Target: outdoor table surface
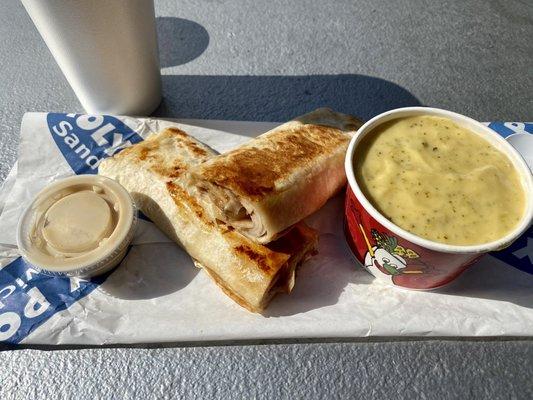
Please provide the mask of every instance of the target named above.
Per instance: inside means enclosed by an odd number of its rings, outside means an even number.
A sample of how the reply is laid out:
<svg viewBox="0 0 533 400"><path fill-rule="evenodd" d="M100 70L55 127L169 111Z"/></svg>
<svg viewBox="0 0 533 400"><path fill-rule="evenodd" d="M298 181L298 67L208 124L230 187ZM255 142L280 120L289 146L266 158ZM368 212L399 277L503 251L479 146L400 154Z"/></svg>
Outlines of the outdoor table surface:
<svg viewBox="0 0 533 400"><path fill-rule="evenodd" d="M267 121L282 121L325 104L365 119L390 108L420 104L450 109L483 121L522 121L533 118L533 3L528 0L371 0L333 1L155 0L165 99L154 115L167 117ZM533 398L533 345L528 338L442 339L390 339L314 340L251 343L183 344L143 347L60 349L5 349L0 352L0 397L41 399L148 398L188 397L209 398L429 398ZM16 159L20 122L25 111L84 112L75 96L19 1L0 1L0 182L5 178Z"/></svg>

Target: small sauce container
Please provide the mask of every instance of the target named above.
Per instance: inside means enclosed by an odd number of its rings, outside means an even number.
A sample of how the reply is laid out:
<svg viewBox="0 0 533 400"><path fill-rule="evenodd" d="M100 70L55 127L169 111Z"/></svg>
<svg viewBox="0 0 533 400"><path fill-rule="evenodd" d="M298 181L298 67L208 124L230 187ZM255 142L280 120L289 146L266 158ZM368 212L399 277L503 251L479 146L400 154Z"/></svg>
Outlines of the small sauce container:
<svg viewBox="0 0 533 400"><path fill-rule="evenodd" d="M20 253L25 260L45 274L72 276L86 278L105 273L115 267L123 259L132 240L137 220L137 212L133 201L127 190L114 180L99 175L81 175L71 177L52 183L39 192L33 201L24 212L19 222L17 234L17 242Z"/></svg>
<svg viewBox="0 0 533 400"><path fill-rule="evenodd" d="M392 285L406 288L426 290L440 287L450 282L487 252L503 249L519 238L522 233L528 229L533 219L533 179L527 164L518 152L503 138L481 123L462 115L444 110L426 107L409 107L389 111L376 116L364 124L352 139L349 145L345 161L345 167L348 183L345 201L345 235L349 246L358 261L372 274L380 280ZM419 115L427 115L448 118L458 125L484 138L509 157L521 178L526 196L526 209L522 218L512 231L503 237L491 242L475 245L450 245L429 240L404 230L380 214L363 194L356 180L353 165L354 155L363 138L378 126L390 120ZM379 247L377 242L383 239L395 241L405 256L393 254ZM394 264L402 264L401 273L395 268L387 268Z"/></svg>

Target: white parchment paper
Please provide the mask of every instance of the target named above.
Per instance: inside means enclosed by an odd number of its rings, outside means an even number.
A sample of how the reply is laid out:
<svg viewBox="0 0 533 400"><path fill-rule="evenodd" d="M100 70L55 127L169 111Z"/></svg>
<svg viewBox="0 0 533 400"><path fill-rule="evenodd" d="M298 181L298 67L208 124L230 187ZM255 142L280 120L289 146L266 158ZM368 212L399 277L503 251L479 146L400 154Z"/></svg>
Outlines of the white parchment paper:
<svg viewBox="0 0 533 400"><path fill-rule="evenodd" d="M264 315L251 314L234 303L200 270L195 267L186 253L160 233L151 222L141 221L132 248L120 266L97 288L65 309L57 312L34 328L21 342L29 344L93 344L284 338L389 336L485 336L500 335L529 336L533 334L533 276L489 254L447 287L431 292L401 290L378 283L354 261L345 243L342 231L343 218L342 195L330 200L324 207L306 221L320 232L319 254L304 264L299 272L293 294L276 296ZM39 190L51 181L75 174L54 136L45 113L30 113L25 115L22 126L19 159L0 192L0 267L5 267L17 257L15 234L19 215ZM269 123L214 121L163 121L116 117L143 138L167 125L175 125L219 151L224 152L275 126ZM71 279L71 287L76 288L76 279ZM108 138L111 147L114 139Z"/></svg>

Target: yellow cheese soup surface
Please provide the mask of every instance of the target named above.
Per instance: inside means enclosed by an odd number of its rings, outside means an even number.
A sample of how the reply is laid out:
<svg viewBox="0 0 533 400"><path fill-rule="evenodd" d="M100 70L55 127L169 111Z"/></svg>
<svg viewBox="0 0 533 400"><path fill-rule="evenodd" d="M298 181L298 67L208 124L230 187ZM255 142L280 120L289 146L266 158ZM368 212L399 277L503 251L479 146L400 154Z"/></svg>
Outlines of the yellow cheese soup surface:
<svg viewBox="0 0 533 400"><path fill-rule="evenodd" d="M525 211L525 195L519 175L508 157L483 138L445 118L430 116L416 116L393 120L379 126L362 141L354 157L354 164L356 179L367 199L387 218L400 227L422 237L439 242L458 245L470 245L486 243L503 237L515 227Z"/></svg>

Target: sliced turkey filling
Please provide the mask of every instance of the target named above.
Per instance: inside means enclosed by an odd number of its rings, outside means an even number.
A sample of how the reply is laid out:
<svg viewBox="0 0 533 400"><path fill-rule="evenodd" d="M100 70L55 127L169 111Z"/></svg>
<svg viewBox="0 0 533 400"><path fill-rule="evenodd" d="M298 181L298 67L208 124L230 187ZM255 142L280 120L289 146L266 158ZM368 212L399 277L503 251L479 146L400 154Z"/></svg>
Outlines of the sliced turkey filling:
<svg viewBox="0 0 533 400"><path fill-rule="evenodd" d="M232 191L204 181L199 181L196 185L202 201L206 207L210 210L213 217L225 222L241 233L253 239L257 240L268 234L262 220L250 204L243 203Z"/></svg>

